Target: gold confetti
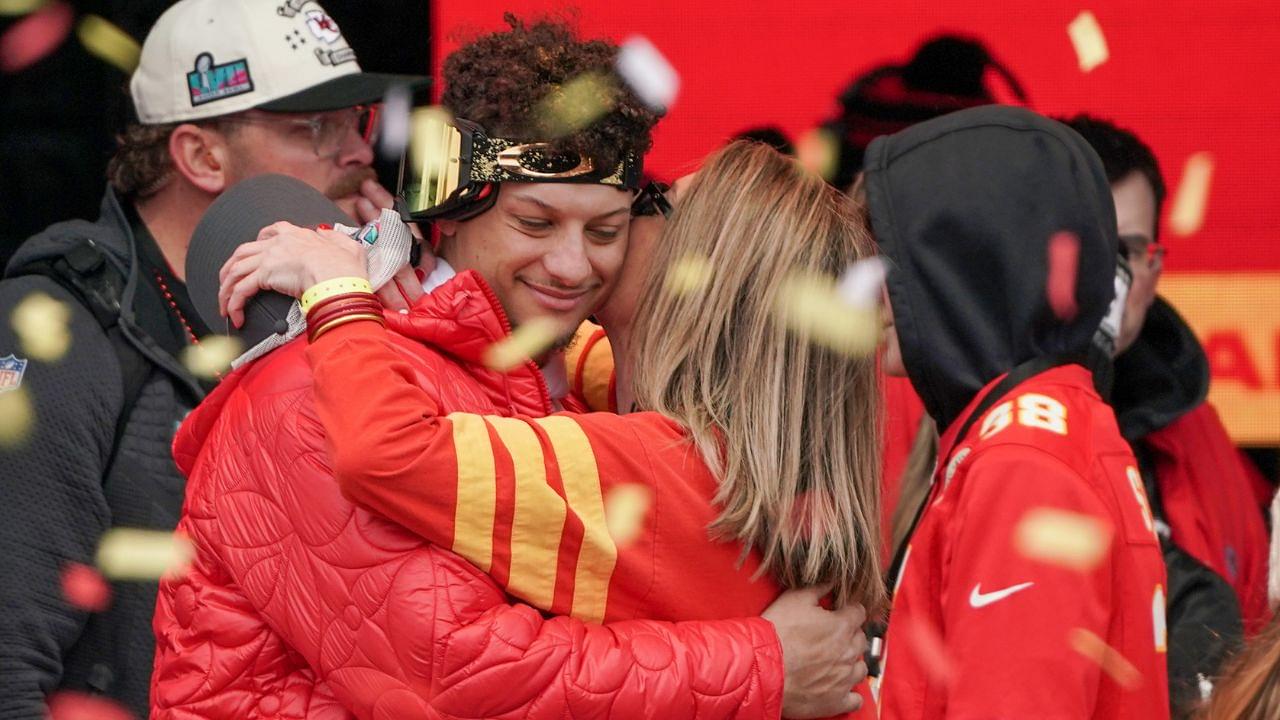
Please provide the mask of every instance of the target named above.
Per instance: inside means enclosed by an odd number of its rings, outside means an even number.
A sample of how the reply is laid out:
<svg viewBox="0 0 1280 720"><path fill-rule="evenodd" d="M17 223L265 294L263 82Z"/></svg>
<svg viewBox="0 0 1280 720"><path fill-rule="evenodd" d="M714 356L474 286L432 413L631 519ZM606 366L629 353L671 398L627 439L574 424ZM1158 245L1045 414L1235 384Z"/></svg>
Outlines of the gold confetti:
<svg viewBox="0 0 1280 720"><path fill-rule="evenodd" d="M77 28L77 35L84 47L91 53L116 67L126 74L131 74L139 63L141 48L136 40L111 22L97 15L89 14L82 19Z"/></svg>
<svg viewBox="0 0 1280 720"><path fill-rule="evenodd" d="M840 147L839 138L827 128L816 128L807 132L798 139L796 146L797 159L801 166L827 180L834 177L838 167Z"/></svg>
<svg viewBox="0 0 1280 720"><path fill-rule="evenodd" d="M679 296L695 293L703 289L710 282L712 271L711 264L707 258L696 255L686 255L673 264L666 277L665 284L666 291Z"/></svg>
<svg viewBox="0 0 1280 720"><path fill-rule="evenodd" d="M96 564L105 577L115 580L154 580L166 575L183 573L194 557L194 547L188 539L177 533L133 528L114 528L103 535L96 556Z"/></svg>
<svg viewBox="0 0 1280 720"><path fill-rule="evenodd" d="M209 335L200 339L199 343L184 348L181 355L181 362L196 377L206 379L215 379L230 368L232 362L244 352L244 345L238 338L222 335Z"/></svg>
<svg viewBox="0 0 1280 720"><path fill-rule="evenodd" d="M49 0L0 0L0 16L19 16L32 13L48 4Z"/></svg>
<svg viewBox="0 0 1280 720"><path fill-rule="evenodd" d="M64 356L71 344L72 339L68 324L71 314L70 307L44 293L34 291L16 306L11 315L11 323L23 350L31 358L45 362L53 362Z"/></svg>
<svg viewBox="0 0 1280 720"><path fill-rule="evenodd" d="M20 387L0 393L0 449L17 449L26 442L35 418L34 408L25 388Z"/></svg>
<svg viewBox="0 0 1280 720"><path fill-rule="evenodd" d="M610 489L604 499L604 509L608 531L617 546L624 546L630 544L639 536L643 528L644 521L652 501L652 491L648 486L635 483L625 483Z"/></svg>
<svg viewBox="0 0 1280 720"><path fill-rule="evenodd" d="M535 112L540 126L548 138L557 138L565 136L587 127L610 111L616 102L617 87L609 77L601 73L585 73L566 82L541 101Z"/></svg>
<svg viewBox="0 0 1280 720"><path fill-rule="evenodd" d="M837 289L835 279L820 275L791 275L783 284L775 308L780 320L790 329L832 350L856 356L870 355L877 347L881 325L879 312L873 307L855 307L846 302Z"/></svg>
<svg viewBox="0 0 1280 720"><path fill-rule="evenodd" d="M1109 50L1100 25L1092 12L1084 10L1068 25L1068 33L1077 55L1080 71L1087 73L1109 60Z"/></svg>
<svg viewBox="0 0 1280 720"><path fill-rule="evenodd" d="M1084 628L1075 628L1070 631L1068 641L1074 650L1100 666L1117 684L1127 689L1133 689L1141 683L1141 675L1137 668L1119 652L1094 633Z"/></svg>
<svg viewBox="0 0 1280 720"><path fill-rule="evenodd" d="M483 357L485 365L491 369L501 372L507 372L543 354L565 335L559 323L549 317L536 317L523 323L513 331L511 335L487 348Z"/></svg>
<svg viewBox="0 0 1280 720"><path fill-rule="evenodd" d="M1198 231L1203 225L1215 162L1209 152L1198 152L1188 157L1172 206L1169 218L1170 231L1179 236L1189 236Z"/></svg>
<svg viewBox="0 0 1280 720"><path fill-rule="evenodd" d="M1095 568L1109 550L1113 531L1107 522L1092 516L1045 507L1038 507L1027 511L1014 530L1014 541L1017 549L1024 557L1085 572Z"/></svg>

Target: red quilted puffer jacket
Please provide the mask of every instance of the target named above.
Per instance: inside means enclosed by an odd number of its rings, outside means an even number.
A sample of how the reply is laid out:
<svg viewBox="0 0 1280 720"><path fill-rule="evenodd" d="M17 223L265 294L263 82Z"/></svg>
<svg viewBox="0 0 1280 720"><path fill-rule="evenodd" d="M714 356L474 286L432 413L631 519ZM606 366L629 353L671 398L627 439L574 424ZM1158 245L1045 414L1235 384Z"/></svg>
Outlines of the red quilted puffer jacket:
<svg viewBox="0 0 1280 720"><path fill-rule="evenodd" d="M152 718L562 718L567 717L772 718L780 715L783 675L780 646L771 624L760 618L680 623L629 621L600 626L562 617L547 619L531 607L511 604L491 579L464 560L347 501L334 482L314 404L304 341L298 341L229 376L183 425L174 444L175 458L189 479L181 530L189 534L198 552L190 573L162 583L154 625L158 641L152 689ZM483 350L509 330L493 294L474 273L464 273L428 296L413 310L433 319L437 329L424 346L404 339L397 346L417 372L417 382L453 411L544 415L550 410L546 387L533 364L504 375L485 370L479 360Z"/></svg>

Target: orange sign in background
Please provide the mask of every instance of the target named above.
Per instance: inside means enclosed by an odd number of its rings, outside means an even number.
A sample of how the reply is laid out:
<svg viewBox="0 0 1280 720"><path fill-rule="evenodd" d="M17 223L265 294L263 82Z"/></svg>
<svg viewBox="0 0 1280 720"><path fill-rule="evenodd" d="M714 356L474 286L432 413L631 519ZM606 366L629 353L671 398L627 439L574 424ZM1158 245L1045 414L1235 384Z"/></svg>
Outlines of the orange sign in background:
<svg viewBox="0 0 1280 720"><path fill-rule="evenodd" d="M1168 274L1161 280L1160 293L1179 309L1203 344L1211 366L1213 378L1210 400L1218 410L1236 443L1256 445L1280 445L1280 272L1272 273L1188 273Z"/></svg>
<svg viewBox="0 0 1280 720"><path fill-rule="evenodd" d="M504 10L530 20L546 14L570 18L584 36L623 40L636 33L649 38L680 73L681 93L657 129L646 169L666 180L685 172L736 132L754 126L773 123L795 139L835 113L837 95L855 75L883 62L904 62L922 40L946 31L976 37L1021 80L1033 109L1055 116L1088 111L1133 129L1155 149L1171 192L1161 225L1169 252L1162 289L1206 343L1215 374L1212 398L1237 442L1280 445L1280 347L1280 144L1274 140L1280 123L1280 5L1274 0L1094 0L1086 5L1072 0L789 0L785 2L654 0L609 3L578 0L505 0L500 4L458 0L433 0L436 66L444 55L475 34L501 29Z"/></svg>

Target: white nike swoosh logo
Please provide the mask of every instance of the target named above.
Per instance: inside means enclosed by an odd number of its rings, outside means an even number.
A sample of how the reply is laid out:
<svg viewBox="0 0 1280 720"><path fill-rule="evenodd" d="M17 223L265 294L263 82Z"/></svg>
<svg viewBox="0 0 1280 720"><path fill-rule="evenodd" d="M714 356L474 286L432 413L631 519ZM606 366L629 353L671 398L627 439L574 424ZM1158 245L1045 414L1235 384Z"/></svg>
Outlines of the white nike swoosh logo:
<svg viewBox="0 0 1280 720"><path fill-rule="evenodd" d="M971 606L976 609L995 603L1032 586L1034 582L1027 582L1016 585L1004 589L986 593L980 592L980 583L975 585L971 593L969 600Z"/></svg>

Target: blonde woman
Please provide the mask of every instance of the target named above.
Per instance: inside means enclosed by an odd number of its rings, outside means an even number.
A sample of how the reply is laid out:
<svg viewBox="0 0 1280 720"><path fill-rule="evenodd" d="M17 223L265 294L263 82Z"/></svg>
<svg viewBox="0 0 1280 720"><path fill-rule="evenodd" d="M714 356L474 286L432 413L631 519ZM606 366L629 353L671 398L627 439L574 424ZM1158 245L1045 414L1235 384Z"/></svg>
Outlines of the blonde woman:
<svg viewBox="0 0 1280 720"><path fill-rule="evenodd" d="M633 618L688 620L758 615L784 588L828 587L835 606L856 602L874 610L884 598L879 564L877 402L873 360L836 353L785 327L776 313L786 279L796 273L834 275L872 252L862 220L847 199L767 146L738 142L715 154L669 198L648 198L676 205L670 219L639 218L633 223L630 254L609 318L636 297L634 323L617 334L619 395L644 411L621 415L560 413L544 418L443 415L387 340L389 331L373 321L350 321L315 337L307 354L337 478L347 496L478 565L508 592L548 612L607 622ZM669 292L665 283L673 268L692 257L704 259L712 271L697 291ZM411 315L387 318L396 332L413 338L431 332ZM364 269L354 265L335 274L362 275ZM655 646L654 663L668 656ZM338 267L311 256L305 262Z"/></svg>

